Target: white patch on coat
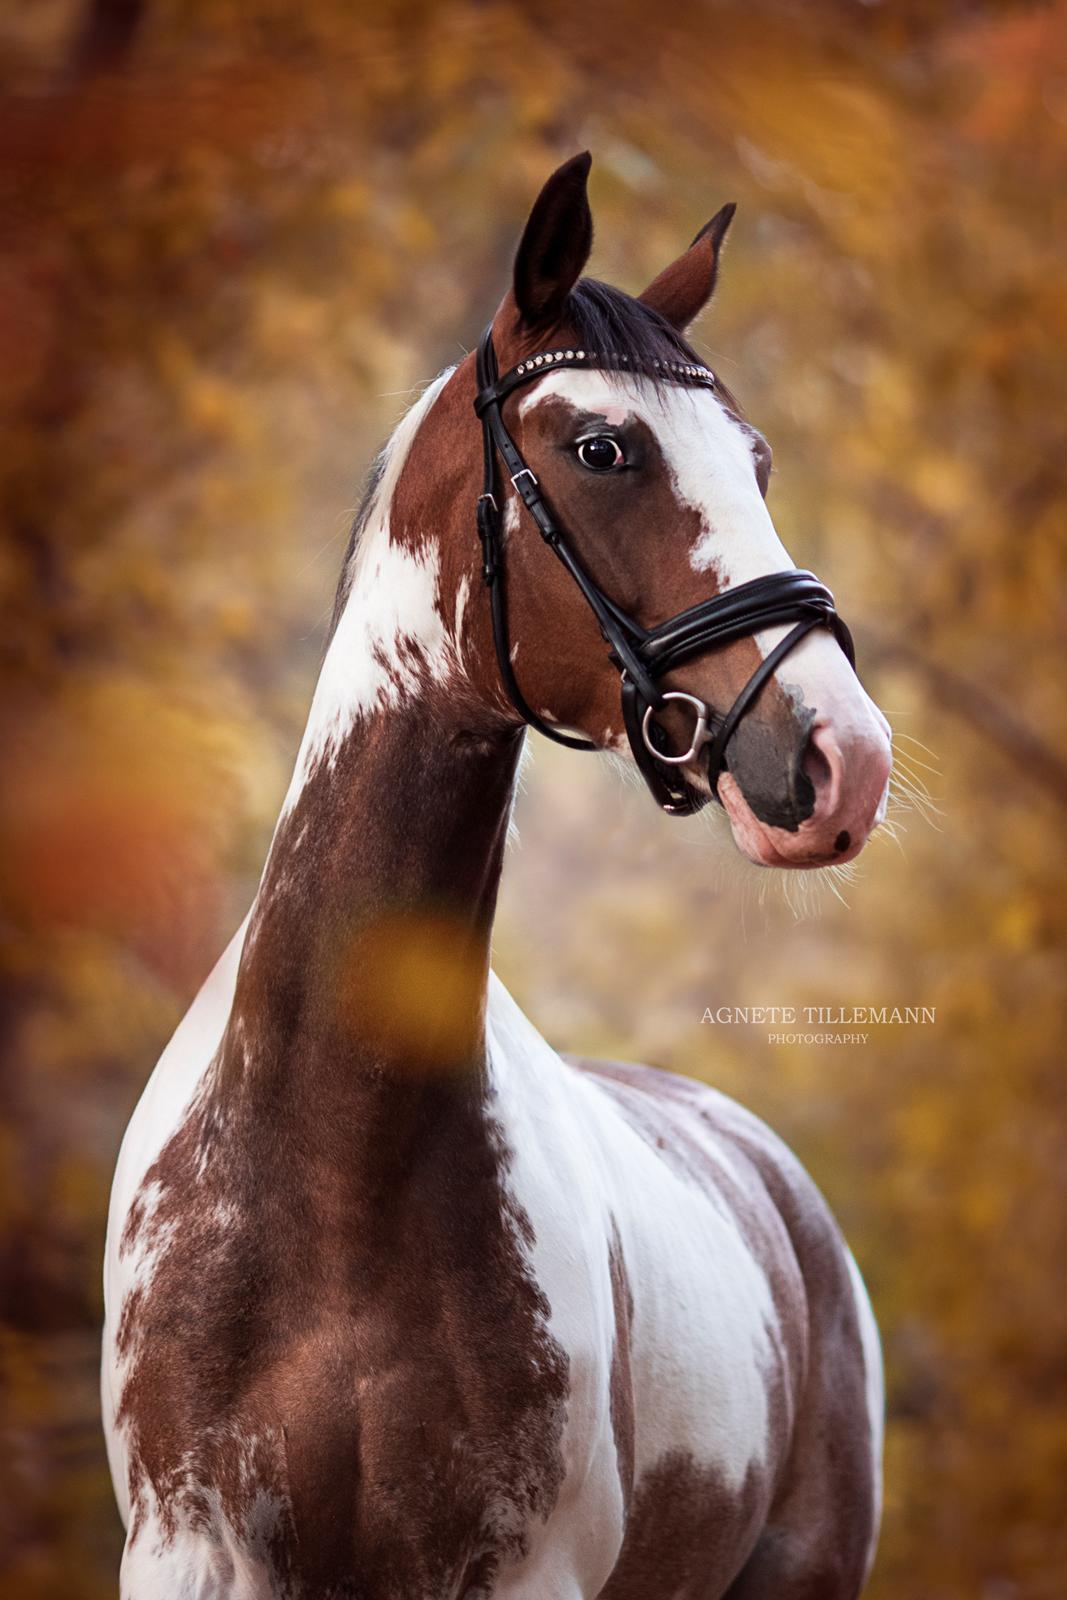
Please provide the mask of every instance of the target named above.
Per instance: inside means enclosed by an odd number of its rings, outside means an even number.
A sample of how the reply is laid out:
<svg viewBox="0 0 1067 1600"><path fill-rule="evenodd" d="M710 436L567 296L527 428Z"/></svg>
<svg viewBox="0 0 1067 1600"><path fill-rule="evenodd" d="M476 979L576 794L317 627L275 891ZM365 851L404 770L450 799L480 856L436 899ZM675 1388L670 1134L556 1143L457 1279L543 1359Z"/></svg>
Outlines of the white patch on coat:
<svg viewBox="0 0 1067 1600"><path fill-rule="evenodd" d="M463 639L467 608L469 603L471 586L470 578L465 575L460 580L456 597L453 636L458 649Z"/></svg>
<svg viewBox="0 0 1067 1600"><path fill-rule="evenodd" d="M288 1503L262 1488L254 1489L246 1528L238 1536L225 1515L216 1489L199 1484L190 1472L186 1487L201 1509L195 1526L178 1510L174 1534L164 1531L154 1491L148 1481L143 1484L136 1537L125 1545L120 1572L120 1600L232 1600L274 1600L278 1592L273 1576L269 1542L274 1532L289 1513ZM255 1441L234 1441L238 1470L249 1469Z"/></svg>
<svg viewBox="0 0 1067 1600"><path fill-rule="evenodd" d="M128 1293L148 1280L167 1241L157 1232L151 1238L143 1227L133 1250L119 1250L127 1218L145 1176L183 1120L217 1052L230 1015L247 924L246 918L212 971L166 1047L143 1092L122 1140L112 1187L105 1250L104 1281L105 1320L101 1381L104 1428L116 1496L124 1523L129 1515L126 1443L115 1425L125 1363L120 1359L116 1343L119 1321ZM155 1200L151 1189L145 1196L149 1212Z"/></svg>
<svg viewBox="0 0 1067 1600"><path fill-rule="evenodd" d="M457 612L457 627L450 633L445 627L440 604L440 548L430 540L415 548L392 542L391 503L417 431L452 373L449 368L430 384L404 417L385 448L383 469L368 506L349 572L347 598L322 666L282 815L291 810L307 780L321 760L332 761L356 720L379 708L395 705L417 694L423 674L444 683L459 667L461 608Z"/></svg>
<svg viewBox="0 0 1067 1600"><path fill-rule="evenodd" d="M569 1357L570 1381L563 1449L566 1477L559 1501L545 1525L532 1528L529 1556L498 1582L497 1597L597 1594L622 1548L623 1506L610 1405L610 1380L616 1325L608 1254L613 1224L618 1230L634 1300L631 1355L634 1382L635 1482L670 1451L689 1452L698 1465L714 1468L726 1486L739 1492L751 1467L767 1464L770 1370L776 1363L775 1311L769 1285L728 1206L673 1173L594 1080L567 1066L530 1024L495 975L491 975L487 1023L491 1071L491 1112L499 1121L509 1153L508 1187L534 1227L530 1268L551 1309L549 1329ZM716 1139L694 1125L691 1136L712 1147Z"/></svg>

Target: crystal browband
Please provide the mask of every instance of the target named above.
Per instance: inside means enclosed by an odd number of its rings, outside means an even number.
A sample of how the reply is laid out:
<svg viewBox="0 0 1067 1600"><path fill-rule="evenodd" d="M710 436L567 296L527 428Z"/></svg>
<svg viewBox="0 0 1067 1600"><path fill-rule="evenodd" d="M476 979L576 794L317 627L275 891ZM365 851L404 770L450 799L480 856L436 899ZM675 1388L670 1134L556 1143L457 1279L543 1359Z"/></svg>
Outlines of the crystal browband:
<svg viewBox="0 0 1067 1600"><path fill-rule="evenodd" d="M641 372L646 370L631 363L627 354L616 352L599 353L569 349L565 350L541 352L517 364L514 369L516 375L524 375L537 369L556 363L570 365L580 363L589 363L598 367L621 370L627 368ZM701 382L713 387L716 380L710 369L694 364L668 361L657 358L651 362L651 371L656 374L688 383Z"/></svg>
<svg viewBox="0 0 1067 1600"><path fill-rule="evenodd" d="M490 404L501 401L517 387L550 368L582 368L623 372L686 385L714 389L718 380L710 369L699 364L655 358L646 364L636 362L623 352L600 352L574 348L538 352L525 358L491 383L481 385L474 406L480 418Z"/></svg>

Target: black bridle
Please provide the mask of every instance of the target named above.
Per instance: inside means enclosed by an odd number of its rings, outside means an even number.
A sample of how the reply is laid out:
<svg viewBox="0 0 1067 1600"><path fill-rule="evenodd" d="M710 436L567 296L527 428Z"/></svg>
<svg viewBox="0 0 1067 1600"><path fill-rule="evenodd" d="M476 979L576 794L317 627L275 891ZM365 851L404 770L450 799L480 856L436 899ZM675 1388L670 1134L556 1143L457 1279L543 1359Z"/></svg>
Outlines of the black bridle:
<svg viewBox="0 0 1067 1600"><path fill-rule="evenodd" d="M568 571L595 616L620 675L625 723L634 758L659 806L673 816L700 810L706 799L684 780L679 769L708 747L709 782L715 793L732 734L782 660L816 627L830 627L853 667L856 661L850 632L837 614L832 593L809 572L795 569L761 577L729 589L647 630L621 610L588 574L558 525L538 483L503 423L501 404L515 389L561 367L637 372L623 355L570 348L533 354L499 377L491 326L481 336L477 352L477 392L473 406L483 428L484 480L477 506L477 524L483 552L483 579L489 588L495 648L503 684L514 708L526 723L556 742L582 751L599 748L591 741L561 732L532 709L518 684L510 656L497 457L543 538ZM767 628L792 622L796 625L764 658L723 716L697 697L680 691L660 691L656 679L694 656ZM656 714L671 700L686 702L695 712L695 728L688 750L674 755ZM714 389L717 381L710 369L695 363L660 361L647 375L679 384Z"/></svg>

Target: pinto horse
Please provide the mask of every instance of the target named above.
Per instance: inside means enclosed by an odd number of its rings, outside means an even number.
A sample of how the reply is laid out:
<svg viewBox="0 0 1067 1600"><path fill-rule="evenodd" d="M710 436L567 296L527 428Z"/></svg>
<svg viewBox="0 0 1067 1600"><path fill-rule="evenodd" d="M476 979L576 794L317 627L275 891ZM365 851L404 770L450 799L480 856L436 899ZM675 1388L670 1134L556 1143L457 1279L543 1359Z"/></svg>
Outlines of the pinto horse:
<svg viewBox="0 0 1067 1600"><path fill-rule="evenodd" d="M528 368L499 411L525 465L492 492L507 569L507 675L498 658L473 514L484 481L473 356L437 378L408 412L380 456L345 559L330 638L295 769L252 909L165 1050L128 1128L117 1166L108 1229L103 1399L112 1474L126 1527L122 1600L823 1600L858 1596L872 1557L879 1512L882 1384L878 1336L860 1277L824 1201L792 1155L756 1118L705 1085L639 1066L560 1058L489 972L490 935L524 731L515 687L539 724L626 753L619 673L585 594L528 517L527 472L601 595L645 629L789 565L763 501L770 452L690 349L683 332L711 296L730 207L637 299L581 276L592 243L584 155L553 174L532 210L491 336L501 369ZM687 730L690 701L723 714L786 632L782 623L703 650L661 677L652 711L659 761L673 750L691 806L720 800L740 850L757 862L803 868L854 856L883 815L890 765L888 729L828 627L812 627L753 697L715 774Z"/></svg>

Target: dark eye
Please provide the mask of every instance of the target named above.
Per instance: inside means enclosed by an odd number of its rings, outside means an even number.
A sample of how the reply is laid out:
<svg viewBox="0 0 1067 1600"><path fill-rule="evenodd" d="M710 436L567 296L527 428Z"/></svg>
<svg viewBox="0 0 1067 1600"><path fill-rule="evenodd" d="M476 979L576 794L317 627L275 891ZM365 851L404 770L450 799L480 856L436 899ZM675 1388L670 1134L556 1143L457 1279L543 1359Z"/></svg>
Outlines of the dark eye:
<svg viewBox="0 0 1067 1600"><path fill-rule="evenodd" d="M578 460L589 470L600 473L607 472L626 463L623 452L615 439L609 436L597 436L582 440L577 447Z"/></svg>

